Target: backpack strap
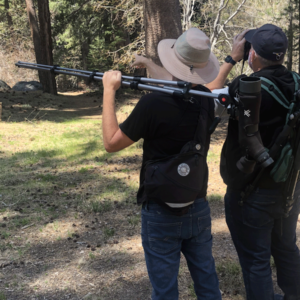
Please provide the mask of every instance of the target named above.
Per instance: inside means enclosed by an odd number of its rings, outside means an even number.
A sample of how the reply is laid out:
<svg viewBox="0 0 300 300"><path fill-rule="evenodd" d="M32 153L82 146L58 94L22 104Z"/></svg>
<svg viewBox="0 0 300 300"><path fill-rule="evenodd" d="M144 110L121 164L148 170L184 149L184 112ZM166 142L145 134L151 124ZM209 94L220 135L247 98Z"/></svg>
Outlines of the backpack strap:
<svg viewBox="0 0 300 300"><path fill-rule="evenodd" d="M277 86L273 82L268 79L264 77L260 77L261 81L261 87L267 92L280 104L288 110L286 121L286 125L288 121L288 119L294 108L296 101L296 92L298 91L299 87L300 76L295 72L290 72L292 75L294 80L295 86L295 90L294 97L292 101L288 101L286 98Z"/></svg>
<svg viewBox="0 0 300 300"><path fill-rule="evenodd" d="M294 102L296 102L296 92L298 91L299 87L300 75L295 72L290 72L292 73L295 84L295 89L294 98Z"/></svg>
<svg viewBox="0 0 300 300"><path fill-rule="evenodd" d="M279 89L273 82L268 79L264 77L260 77L261 81L261 88L265 90L267 92L280 104L287 109L291 108L290 107L290 103Z"/></svg>

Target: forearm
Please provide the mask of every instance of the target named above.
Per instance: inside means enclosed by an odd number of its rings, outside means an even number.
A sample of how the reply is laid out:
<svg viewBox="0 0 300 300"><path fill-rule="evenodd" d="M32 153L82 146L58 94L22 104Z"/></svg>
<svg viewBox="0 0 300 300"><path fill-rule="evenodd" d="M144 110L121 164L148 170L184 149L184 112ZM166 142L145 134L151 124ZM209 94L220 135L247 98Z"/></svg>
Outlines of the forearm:
<svg viewBox="0 0 300 300"><path fill-rule="evenodd" d="M103 100L102 124L103 138L104 146L106 149L110 149L111 143L113 139L114 135L115 135L119 128L116 115L115 108L115 93L117 93L113 90L108 89L108 90L104 89Z"/></svg>
<svg viewBox="0 0 300 300"><path fill-rule="evenodd" d="M249 30L244 30L243 32L239 34L234 37L233 42L232 49L230 54L233 60L233 61L237 62L244 58L244 46L246 41L244 36L248 31ZM208 84L205 86L211 90L223 88L225 83L226 79L228 76L233 67L234 66L230 63L224 62L220 69L219 73L216 79Z"/></svg>
<svg viewBox="0 0 300 300"><path fill-rule="evenodd" d="M224 62L222 66L220 68L219 74L215 80L207 84L206 85L207 88L211 90L223 88L225 83L226 79L228 76L233 67L234 66L230 63L228 63Z"/></svg>
<svg viewBox="0 0 300 300"><path fill-rule="evenodd" d="M150 61L147 66L148 71L151 78L165 80L172 80L172 75L165 69L164 68L157 65L151 61Z"/></svg>
<svg viewBox="0 0 300 300"><path fill-rule="evenodd" d="M151 78L156 79L168 80L172 80L172 76L167 70L162 67L157 65L152 61L149 59L145 57L143 57L142 62L145 66L146 67Z"/></svg>

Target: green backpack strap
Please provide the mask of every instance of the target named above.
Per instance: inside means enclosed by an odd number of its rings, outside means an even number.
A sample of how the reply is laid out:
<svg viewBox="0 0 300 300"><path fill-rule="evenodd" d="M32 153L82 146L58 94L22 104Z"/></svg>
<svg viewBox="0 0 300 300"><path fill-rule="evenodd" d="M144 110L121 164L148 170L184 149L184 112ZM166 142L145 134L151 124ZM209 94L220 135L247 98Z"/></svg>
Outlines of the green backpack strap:
<svg viewBox="0 0 300 300"><path fill-rule="evenodd" d="M290 103L275 84L271 81L268 79L264 77L260 77L261 81L261 88L263 89L267 92L280 104L287 109L290 109ZM295 81L295 78L294 79ZM298 80L297 81L298 83Z"/></svg>
<svg viewBox="0 0 300 300"><path fill-rule="evenodd" d="M300 75L295 72L290 72L292 73L295 84L295 87L294 100L296 103L296 92L298 91L299 87Z"/></svg>

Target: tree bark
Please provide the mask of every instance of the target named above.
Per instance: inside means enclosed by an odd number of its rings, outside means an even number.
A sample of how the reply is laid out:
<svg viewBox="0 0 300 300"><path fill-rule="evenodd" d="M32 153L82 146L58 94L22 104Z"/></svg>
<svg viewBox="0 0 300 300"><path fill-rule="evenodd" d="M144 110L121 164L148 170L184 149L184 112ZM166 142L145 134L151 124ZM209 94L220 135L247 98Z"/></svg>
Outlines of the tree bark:
<svg viewBox="0 0 300 300"><path fill-rule="evenodd" d="M145 41L145 53L147 57L152 60L155 64L161 65L158 55L157 50L157 46L159 42L163 39L176 39L182 34L182 30L179 0L144 0L144 9L143 7L144 15Z"/></svg>
<svg viewBox="0 0 300 300"><path fill-rule="evenodd" d="M298 20L298 72L300 75L300 17ZM300 14L300 1L298 1L298 14Z"/></svg>
<svg viewBox="0 0 300 300"><path fill-rule="evenodd" d="M39 18L40 30L40 35L41 53L44 64L53 65L52 41L51 30L51 23L49 7L49 0L38 0L38 9L39 13L38 14ZM51 72L47 73L47 83L44 87L44 91L56 95L57 93L57 89L56 85L55 74Z"/></svg>
<svg viewBox="0 0 300 300"><path fill-rule="evenodd" d="M8 25L12 30L13 28L13 21L11 16L9 12L9 0L5 0L4 5L5 5L6 15Z"/></svg>
<svg viewBox="0 0 300 300"><path fill-rule="evenodd" d="M36 59L37 64L43 64L41 53L40 44L40 37L37 19L36 12L32 0L26 0L26 5L28 18L31 31L31 34L33 41ZM41 71L38 71L40 83L44 86L43 87L47 84L46 81L46 76L45 72Z"/></svg>
<svg viewBox="0 0 300 300"><path fill-rule="evenodd" d="M292 70L293 56L293 12L292 1L290 1L289 10L289 20L288 37L288 55L287 68L290 72Z"/></svg>

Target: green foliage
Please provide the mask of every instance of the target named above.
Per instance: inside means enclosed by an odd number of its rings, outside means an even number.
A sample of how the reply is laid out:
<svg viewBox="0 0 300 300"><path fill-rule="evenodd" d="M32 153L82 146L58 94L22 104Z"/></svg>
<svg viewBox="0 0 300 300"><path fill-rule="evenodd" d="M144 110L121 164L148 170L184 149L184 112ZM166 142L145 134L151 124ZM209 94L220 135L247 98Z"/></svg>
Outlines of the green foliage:
<svg viewBox="0 0 300 300"><path fill-rule="evenodd" d="M104 238L107 239L113 236L114 236L115 232L116 231L112 228L105 228L104 231Z"/></svg>
<svg viewBox="0 0 300 300"><path fill-rule="evenodd" d="M88 2L84 1L68 1L64 0L59 2L50 1L50 6L53 10L54 21L53 34L56 37L55 42L55 61L59 64L72 68L95 69L107 70L115 65L120 69L125 69L129 63L127 58L125 67L123 62L119 64L122 59L126 49L140 34L141 24L130 14L137 11L137 7L141 8L137 1L118 1L110 0L101 2L94 0ZM124 46L124 50L118 50ZM131 61L131 53L129 59ZM139 29L138 34L136 29Z"/></svg>
<svg viewBox="0 0 300 300"><path fill-rule="evenodd" d="M0 300L6 300L7 299L4 293L2 292L0 292Z"/></svg>
<svg viewBox="0 0 300 300"><path fill-rule="evenodd" d="M223 200L223 196L219 194L210 194L209 196L208 194L207 200L210 202L221 202Z"/></svg>
<svg viewBox="0 0 300 300"><path fill-rule="evenodd" d="M140 216L141 215L137 215L130 217L128 220L129 224L130 224L134 227L138 225L139 224L141 219Z"/></svg>
<svg viewBox="0 0 300 300"><path fill-rule="evenodd" d="M95 200L90 202L91 211L93 211L95 213L103 213L112 210L113 204L112 206L112 202L108 201L104 201L102 202Z"/></svg>

